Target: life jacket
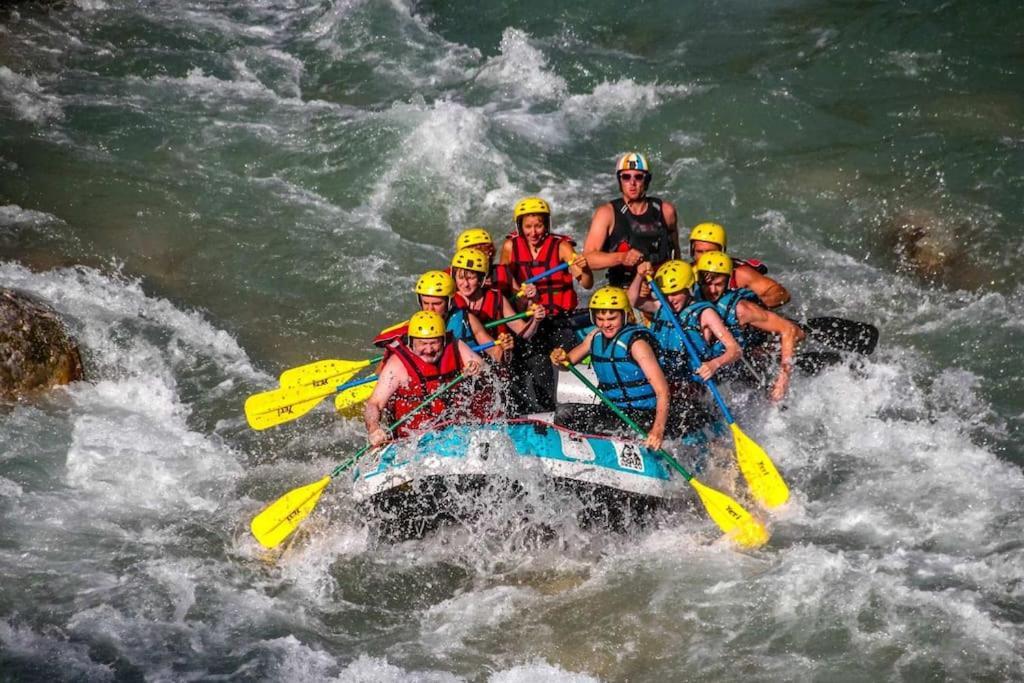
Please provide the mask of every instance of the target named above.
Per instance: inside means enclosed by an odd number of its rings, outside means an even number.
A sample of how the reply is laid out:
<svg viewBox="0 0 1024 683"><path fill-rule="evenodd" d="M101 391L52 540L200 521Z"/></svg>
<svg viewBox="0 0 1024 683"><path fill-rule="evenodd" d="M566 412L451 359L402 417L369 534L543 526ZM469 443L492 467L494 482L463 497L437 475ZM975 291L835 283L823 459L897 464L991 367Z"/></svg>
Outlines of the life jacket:
<svg viewBox="0 0 1024 683"><path fill-rule="evenodd" d="M636 324L626 324L612 339L607 339L599 331L593 338L591 346L591 366L597 376L599 387L616 406L623 408L654 409L656 405L656 395L643 371L630 354L632 343L640 339L646 339L657 352L657 343L648 331Z"/></svg>
<svg viewBox="0 0 1024 683"><path fill-rule="evenodd" d="M689 355L671 318L674 314L669 307L662 304L656 313L649 328L659 347L659 363L672 383L689 380L691 376ZM711 303L700 301L693 301L678 313L678 318L685 334L702 362L715 357L703 334L700 318L703 311L714 308Z"/></svg>
<svg viewBox="0 0 1024 683"><path fill-rule="evenodd" d="M769 336L759 330L741 325L738 319L737 308L740 301L748 301L760 305L760 300L752 291L746 288L728 289L718 300L714 305L725 325L743 350L763 344ZM725 346L719 339L712 347L713 357L725 352Z"/></svg>
<svg viewBox="0 0 1024 683"><path fill-rule="evenodd" d="M456 309L469 311L473 313L485 324L501 318L504 311L503 304L503 295L496 289L487 288L483 290L482 301L480 307L474 309L469 301L460 294L455 294L453 298L453 305ZM510 331L506 324L502 324L491 330L493 336ZM470 340L471 344L476 342Z"/></svg>
<svg viewBox="0 0 1024 683"><path fill-rule="evenodd" d="M662 211L662 200L655 197L646 197L647 209L642 215L633 215L621 197L610 202L613 209L614 224L602 247L603 252L625 252L632 248L642 252L645 258L655 269L671 257L673 247L668 226ZM620 266L612 266L607 271L607 277L610 285L627 288L635 276L635 267Z"/></svg>
<svg viewBox="0 0 1024 683"><path fill-rule="evenodd" d="M549 233L542 243L535 259L532 254L525 238L516 233L509 235L512 245L511 261L507 264L517 282L522 283L528 279L560 264L559 247L563 241L575 244L570 238ZM573 287L574 279L567 269L555 273L534 283L538 291L538 302L546 308L550 314L557 314L574 310L578 304L578 298Z"/></svg>
<svg viewBox="0 0 1024 683"><path fill-rule="evenodd" d="M505 296L510 298L515 296L514 281L512 270L508 264L495 263L491 267L489 275L484 282L484 286L496 289Z"/></svg>
<svg viewBox="0 0 1024 683"><path fill-rule="evenodd" d="M733 262L734 268L728 285L730 289L740 289L737 280L736 269L740 266L745 265L751 267L761 274L764 275L768 273L768 266L758 259L750 259L732 258Z"/></svg>
<svg viewBox="0 0 1024 683"><path fill-rule="evenodd" d="M396 389L387 403L387 410L395 421L404 417L444 384L454 379L462 369L462 363L457 343L449 333L439 362L435 364L425 362L403 343L399 342L389 347L391 353L398 357L407 371L409 378L408 382ZM442 414L452 401L439 396L422 408L405 423L396 429L395 436L402 437Z"/></svg>

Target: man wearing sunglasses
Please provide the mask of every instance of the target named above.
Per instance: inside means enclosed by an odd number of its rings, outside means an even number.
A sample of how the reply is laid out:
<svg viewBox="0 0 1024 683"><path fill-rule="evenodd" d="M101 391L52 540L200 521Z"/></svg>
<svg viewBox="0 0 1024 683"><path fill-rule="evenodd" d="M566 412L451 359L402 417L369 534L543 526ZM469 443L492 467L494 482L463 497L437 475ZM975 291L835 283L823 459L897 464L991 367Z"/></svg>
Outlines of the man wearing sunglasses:
<svg viewBox="0 0 1024 683"><path fill-rule="evenodd" d="M602 205L595 212L584 245L584 255L592 270L608 269L607 277L610 285L626 288L633 281L636 266L643 261L650 262L655 269L663 263L680 255L679 239L676 222L676 212L673 205L656 197L647 196L647 192L651 179L650 167L645 157L637 152L630 152L621 157L615 167L621 197Z"/></svg>

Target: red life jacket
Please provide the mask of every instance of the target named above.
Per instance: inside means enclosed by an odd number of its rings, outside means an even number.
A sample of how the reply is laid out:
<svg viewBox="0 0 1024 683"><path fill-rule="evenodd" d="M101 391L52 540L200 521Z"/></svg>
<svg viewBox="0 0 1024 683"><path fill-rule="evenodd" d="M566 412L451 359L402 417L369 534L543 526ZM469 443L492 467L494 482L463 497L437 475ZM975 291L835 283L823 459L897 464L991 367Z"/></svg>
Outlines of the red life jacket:
<svg viewBox="0 0 1024 683"><path fill-rule="evenodd" d="M729 283L729 289L738 289L736 270L739 266L745 265L754 269L762 275L767 274L768 268L764 263L757 259L744 259L733 257L732 259L734 267Z"/></svg>
<svg viewBox="0 0 1024 683"><path fill-rule="evenodd" d="M525 238L518 234L508 235L512 242L512 256L509 265L517 282L523 283L528 279L562 263L559 253L560 244L564 241L575 247L574 241L567 237L549 233L542 244L535 259L532 254ZM555 314L574 310L578 304L578 299L573 287L574 277L566 270L562 270L534 283L538 291L538 300L550 313Z"/></svg>
<svg viewBox="0 0 1024 683"><path fill-rule="evenodd" d="M453 308L458 309L465 309L475 314L484 325L492 321L497 320L503 317L503 296L496 288L485 288L483 292L482 302L479 308L475 308L460 294L453 295ZM490 329L491 336L495 338L498 334L511 332L507 326L503 324L494 329Z"/></svg>
<svg viewBox="0 0 1024 683"><path fill-rule="evenodd" d="M397 343L390 347L391 352L400 359L409 376L408 382L397 388L388 401L387 408L394 420L400 419L417 407L431 394L458 375L462 368L462 363L457 344L449 333L439 362L435 364L425 362L403 343ZM403 437L428 422L439 417L452 402L443 396L435 399L421 409L395 432L395 437Z"/></svg>

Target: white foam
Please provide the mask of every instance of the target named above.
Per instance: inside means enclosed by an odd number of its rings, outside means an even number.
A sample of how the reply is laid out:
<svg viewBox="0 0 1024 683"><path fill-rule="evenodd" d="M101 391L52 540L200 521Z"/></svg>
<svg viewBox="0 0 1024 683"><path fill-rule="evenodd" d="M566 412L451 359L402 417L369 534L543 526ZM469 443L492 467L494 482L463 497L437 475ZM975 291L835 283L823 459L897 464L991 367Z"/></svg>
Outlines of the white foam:
<svg viewBox="0 0 1024 683"><path fill-rule="evenodd" d="M539 595L533 590L509 586L498 586L480 589L457 596L433 606L424 613L420 622L421 643L431 651L442 654L449 654L464 647L464 641L482 631L493 631L500 628L503 623L513 620L519 613L525 613Z"/></svg>
<svg viewBox="0 0 1024 683"><path fill-rule="evenodd" d="M0 66L0 98L12 107L17 118L37 124L43 124L49 121L63 119L63 111L57 97L46 93L34 77L18 74L6 66Z"/></svg>
<svg viewBox="0 0 1024 683"><path fill-rule="evenodd" d="M492 674L488 679L489 683L534 683L538 681L544 681L548 683L599 683L601 679L585 674L570 672L541 660L537 660L530 663L517 666L510 669Z"/></svg>
<svg viewBox="0 0 1024 683"><path fill-rule="evenodd" d="M389 663L387 659L369 656L364 654L358 657L345 667L335 680L339 683L405 683L413 681L417 683L461 683L463 679L445 672L408 671L397 666Z"/></svg>
<svg viewBox="0 0 1024 683"><path fill-rule="evenodd" d="M114 671L111 665L96 663L90 658L88 645L79 642L71 643L55 629L45 635L37 633L28 627L12 626L7 620L0 621L0 643L5 651L5 658L24 659L32 663L28 670L44 676L38 663L45 662L49 673L55 676L101 681L114 680Z"/></svg>
<svg viewBox="0 0 1024 683"><path fill-rule="evenodd" d="M528 34L518 29L509 27L504 30L499 47L500 54L488 60L476 75L475 80L481 83L499 87L508 95L535 101L552 100L560 99L567 95L567 85L564 79L548 70L547 59L541 51L531 45Z"/></svg>

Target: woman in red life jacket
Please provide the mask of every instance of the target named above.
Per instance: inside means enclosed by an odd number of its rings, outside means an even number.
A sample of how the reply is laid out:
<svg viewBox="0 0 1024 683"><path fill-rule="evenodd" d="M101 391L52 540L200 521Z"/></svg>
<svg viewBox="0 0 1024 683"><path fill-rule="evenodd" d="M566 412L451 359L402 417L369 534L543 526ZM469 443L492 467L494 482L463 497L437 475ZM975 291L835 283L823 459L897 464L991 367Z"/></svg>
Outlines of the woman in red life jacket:
<svg viewBox="0 0 1024 683"><path fill-rule="evenodd" d="M497 289L484 286L485 278L490 269L489 259L485 253L475 248L469 247L458 250L452 259L451 268L456 290L451 302L454 308L471 311L485 325L495 320L515 315L516 311L511 302ZM546 316L546 309L538 304L530 304L531 316L526 320L514 320L490 330L495 334L513 332L523 339L530 339L536 332L540 323Z"/></svg>
<svg viewBox="0 0 1024 683"><path fill-rule="evenodd" d="M517 345L513 354L511 404L509 408L513 415L554 411L557 373L548 360L549 351L559 346L575 346L576 338L570 315L579 303L574 287L576 280L586 289L593 287L593 276L585 258L574 253L572 239L550 232L551 209L546 201L538 197L527 197L516 203L513 213L516 231L507 237L502 247L501 262L509 266L517 284L565 262L571 263L569 267L535 283L536 291L531 301L544 307L547 315L532 338ZM526 291L527 297L534 292Z"/></svg>
<svg viewBox="0 0 1024 683"><path fill-rule="evenodd" d="M608 284L627 288L634 278L636 266L642 261L648 261L655 268L679 254L679 239L676 223L676 211L673 204L647 194L652 177L647 159L641 153L631 152L621 156L616 165L616 175L621 197L599 206L593 216L584 245L583 253L594 270L607 269Z"/></svg>
<svg viewBox="0 0 1024 683"><path fill-rule="evenodd" d="M463 231L458 235L455 245L456 252L465 248L475 248L485 253L491 265L483 284L484 288L495 288L508 298L515 296L516 290L511 271L507 264L499 263L495 260L496 249L489 232L482 227L472 227Z"/></svg>
<svg viewBox="0 0 1024 683"><path fill-rule="evenodd" d="M746 288L754 293L766 308L776 308L790 301L790 294L781 284L766 275L767 267L757 259L740 259L732 256L734 269L729 284L730 289ZM690 260L695 264L702 254L713 251L726 252L727 238L725 228L718 223L704 222L695 226L690 234Z"/></svg>
<svg viewBox="0 0 1024 683"><path fill-rule="evenodd" d="M393 437L381 425L381 414L386 410L393 421L400 419L417 407L432 393L461 373L471 376L478 374L482 367L481 357L475 353L463 342L456 340L447 332L445 320L438 313L422 311L413 315L409 322L406 341L395 344L391 355L380 372L376 387L364 407L364 420L371 445L378 446ZM457 406L459 401L450 397L442 396L435 399L399 428L393 436L401 438L431 422L443 419L450 408Z"/></svg>
<svg viewBox="0 0 1024 683"><path fill-rule="evenodd" d="M455 283L451 275L443 271L427 271L418 280L414 290L416 294L420 310L435 312L445 319L448 331L457 339L470 344L485 344L493 339L496 344L486 352L494 362L501 362L510 356L514 343L512 335L507 333L498 333L492 337L477 316L471 311L457 308L452 305L452 298L455 293ZM407 326L402 323L383 330L373 341L374 345L387 349L394 342L406 334Z"/></svg>

